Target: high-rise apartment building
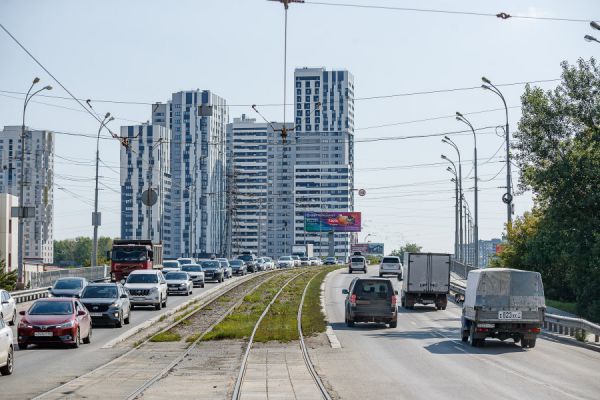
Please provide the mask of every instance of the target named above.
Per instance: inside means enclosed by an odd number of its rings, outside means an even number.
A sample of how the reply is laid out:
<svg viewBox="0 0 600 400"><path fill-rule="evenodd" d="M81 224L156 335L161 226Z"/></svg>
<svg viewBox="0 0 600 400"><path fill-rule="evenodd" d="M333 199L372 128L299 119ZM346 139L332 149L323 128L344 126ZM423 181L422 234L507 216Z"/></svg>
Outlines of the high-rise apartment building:
<svg viewBox="0 0 600 400"><path fill-rule="evenodd" d="M170 210L171 183L170 166L170 154L171 136L169 128L159 125L142 124L144 125L121 126L121 137L128 138L129 143L127 147L121 146L120 162L121 206L121 238L128 239L149 239L156 243L163 242L163 251L165 255L172 255L171 242L172 228ZM147 200L156 197L156 202L151 206L143 204L143 197L150 187L156 196L146 195Z"/></svg>
<svg viewBox="0 0 600 400"><path fill-rule="evenodd" d="M175 257L211 254L221 254L225 253L226 219L226 169L226 125L228 121L228 113L225 100L210 91L193 90L173 93L171 101L165 104L158 103L153 105L152 122L171 128L172 139L170 148L172 185L170 209L171 235L170 252L166 257Z"/></svg>
<svg viewBox="0 0 600 400"><path fill-rule="evenodd" d="M24 186L24 194L21 204L25 207L32 207L35 211L35 215L24 219L24 260L30 262L53 263L53 211L54 151L54 142L53 133L49 131L34 131L25 127L24 168L23 182ZM7 193L19 197L21 180L21 126L5 126L4 130L0 132L0 193Z"/></svg>
<svg viewBox="0 0 600 400"><path fill-rule="evenodd" d="M11 211L13 207L18 207L19 205L17 197L6 193L0 193L0 259L5 260L4 268L4 272L14 271L18 269L18 217L13 217Z"/></svg>
<svg viewBox="0 0 600 400"><path fill-rule="evenodd" d="M235 255L245 251L252 251L256 254L266 254L267 248L267 148L269 124L261 122L257 124L256 119L247 118L244 113L241 118L234 118L233 123L227 124L227 144L228 175L227 180L230 186L227 194L231 234L231 254Z"/></svg>
<svg viewBox="0 0 600 400"><path fill-rule="evenodd" d="M289 148L296 153L293 166L294 214L294 244L313 243L316 254L328 255L329 243L328 234L304 232L304 213L308 211L319 212L346 211L354 211L354 78L347 70L337 70L329 71L323 68L297 68L295 72L295 130L288 138ZM351 238L349 233L334 233L335 256L344 257L349 254Z"/></svg>

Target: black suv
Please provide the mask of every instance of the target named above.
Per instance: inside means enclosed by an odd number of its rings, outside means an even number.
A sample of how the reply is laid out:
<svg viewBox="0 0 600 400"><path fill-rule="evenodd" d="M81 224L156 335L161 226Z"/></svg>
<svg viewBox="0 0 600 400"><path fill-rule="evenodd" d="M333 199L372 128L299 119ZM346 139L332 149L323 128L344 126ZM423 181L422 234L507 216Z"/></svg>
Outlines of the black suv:
<svg viewBox="0 0 600 400"><path fill-rule="evenodd" d="M119 328L124 324L129 324L131 311L131 306L129 298L123 286L119 283L91 283L86 286L81 295L80 300L88 310L91 317L93 325L100 324L105 324L112 325Z"/></svg>
<svg viewBox="0 0 600 400"><path fill-rule="evenodd" d="M342 293L347 295L345 302L345 322L348 327L353 327L355 322L368 322L387 323L391 329L397 327L397 291L394 290L390 279L374 278L354 278L351 283L349 289L343 289Z"/></svg>
<svg viewBox="0 0 600 400"><path fill-rule="evenodd" d="M239 256L236 258L245 262L247 268L247 272L255 272L257 271L257 267L256 263L257 259L255 255L253 254L243 254Z"/></svg>
<svg viewBox="0 0 600 400"><path fill-rule="evenodd" d="M224 276L225 272L223 267L219 261L215 260L204 260L206 261L201 261L201 265L205 275L205 281L213 280L220 283L224 281Z"/></svg>

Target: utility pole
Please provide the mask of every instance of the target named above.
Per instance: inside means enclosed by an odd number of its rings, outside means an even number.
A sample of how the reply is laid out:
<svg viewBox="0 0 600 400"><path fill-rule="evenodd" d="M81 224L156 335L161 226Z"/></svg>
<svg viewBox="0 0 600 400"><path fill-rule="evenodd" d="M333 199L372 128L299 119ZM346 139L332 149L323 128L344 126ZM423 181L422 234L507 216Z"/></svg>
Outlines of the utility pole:
<svg viewBox="0 0 600 400"><path fill-rule="evenodd" d="M100 136L102 129L106 124L114 119L114 117L111 117L109 112L107 112L104 118L101 122L98 132L97 137L97 143L95 177L95 190L94 207L94 211L92 215L93 235L93 240L91 261L90 265L93 267L97 265L98 237L98 228L101 224L101 213L98 212L98 199L99 167L99 142Z"/></svg>
<svg viewBox="0 0 600 400"><path fill-rule="evenodd" d="M25 207L24 195L25 177L25 170L24 166L25 162L25 140L26 136L25 131L25 120L27 105L32 98L43 90L52 90L52 86L48 85L43 88L36 91L32 94L30 94L35 84L36 84L41 80L37 77L33 80L29 89L26 94L23 107L22 126L20 137L21 146L20 157L19 201L19 205L16 209L16 213L19 219L18 222L18 263L17 288L20 289L24 288L24 219L31 217L27 207ZM14 212L11 208L11 216L15 215Z"/></svg>
<svg viewBox="0 0 600 400"><path fill-rule="evenodd" d="M502 197L502 201L506 204L507 210L507 230L512 224L512 203L513 199L512 190L511 164L510 159L510 135L509 128L508 109L506 101L501 91L496 86L492 84L490 80L485 77L481 78L484 83L482 86L483 89L491 91L500 97L503 103L505 110L505 115L506 119L505 124L505 133L506 155L506 192Z"/></svg>
<svg viewBox="0 0 600 400"><path fill-rule="evenodd" d="M477 139L475 130L473 126L460 112L456 112L456 119L459 121L464 123L469 126L473 134L474 142L474 209L474 216L473 237L473 241L477 244L479 239L478 234L478 171L477 148ZM479 268L479 251L478 246L475 246L474 252L475 264L476 267Z"/></svg>

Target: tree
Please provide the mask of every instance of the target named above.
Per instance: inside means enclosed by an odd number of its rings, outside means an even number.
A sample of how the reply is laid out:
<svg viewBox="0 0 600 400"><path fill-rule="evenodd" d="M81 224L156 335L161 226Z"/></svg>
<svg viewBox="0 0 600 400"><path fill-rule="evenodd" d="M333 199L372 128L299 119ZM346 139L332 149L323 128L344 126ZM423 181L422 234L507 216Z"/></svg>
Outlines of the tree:
<svg viewBox="0 0 600 400"><path fill-rule="evenodd" d="M392 256L398 256L402 262L404 259L404 253L407 252L421 252L422 248L422 247L415 243L406 243L405 245L400 247L399 249L394 250L389 254Z"/></svg>
<svg viewBox="0 0 600 400"><path fill-rule="evenodd" d="M515 222L515 227L508 227L508 245L499 260L501 265L537 270L542 273L548 295L566 298L573 297L577 301L579 314L600 321L600 201L600 71L593 57L589 62L580 59L575 66L562 62L562 81L553 91L544 91L540 88L527 86L522 97L522 114L518 131L514 135L515 160L522 171L518 189L533 191L535 207L533 214Z"/></svg>
<svg viewBox="0 0 600 400"><path fill-rule="evenodd" d="M74 239L67 239L54 242L54 262L59 265L70 266L90 266L91 262L92 243L92 239L87 237L78 237ZM113 239L108 237L100 237L98 241L98 264L104 264L108 262L105 256L107 251L111 249Z"/></svg>
<svg viewBox="0 0 600 400"><path fill-rule="evenodd" d="M9 272L6 271L6 264L4 259L0 257L0 288L8 291L12 291L16 288L17 276L17 271L13 271Z"/></svg>

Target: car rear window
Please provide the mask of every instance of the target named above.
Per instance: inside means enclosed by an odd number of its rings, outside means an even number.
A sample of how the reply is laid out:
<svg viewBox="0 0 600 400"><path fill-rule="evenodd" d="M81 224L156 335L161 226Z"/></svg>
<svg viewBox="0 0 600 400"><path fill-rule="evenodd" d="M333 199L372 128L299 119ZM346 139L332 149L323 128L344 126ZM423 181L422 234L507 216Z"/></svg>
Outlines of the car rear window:
<svg viewBox="0 0 600 400"><path fill-rule="evenodd" d="M362 262L365 260L361 257L352 257L351 261L354 262Z"/></svg>
<svg viewBox="0 0 600 400"><path fill-rule="evenodd" d="M359 280L355 285L354 289L354 293L358 299L386 299L390 297L392 293L391 283L389 281L379 280Z"/></svg>
<svg viewBox="0 0 600 400"><path fill-rule="evenodd" d="M385 263L399 263L399 259L395 257L385 257L382 262Z"/></svg>
<svg viewBox="0 0 600 400"><path fill-rule="evenodd" d="M80 279L63 279L61 280L57 280L54 286L55 289L77 289L82 287L84 282Z"/></svg>

